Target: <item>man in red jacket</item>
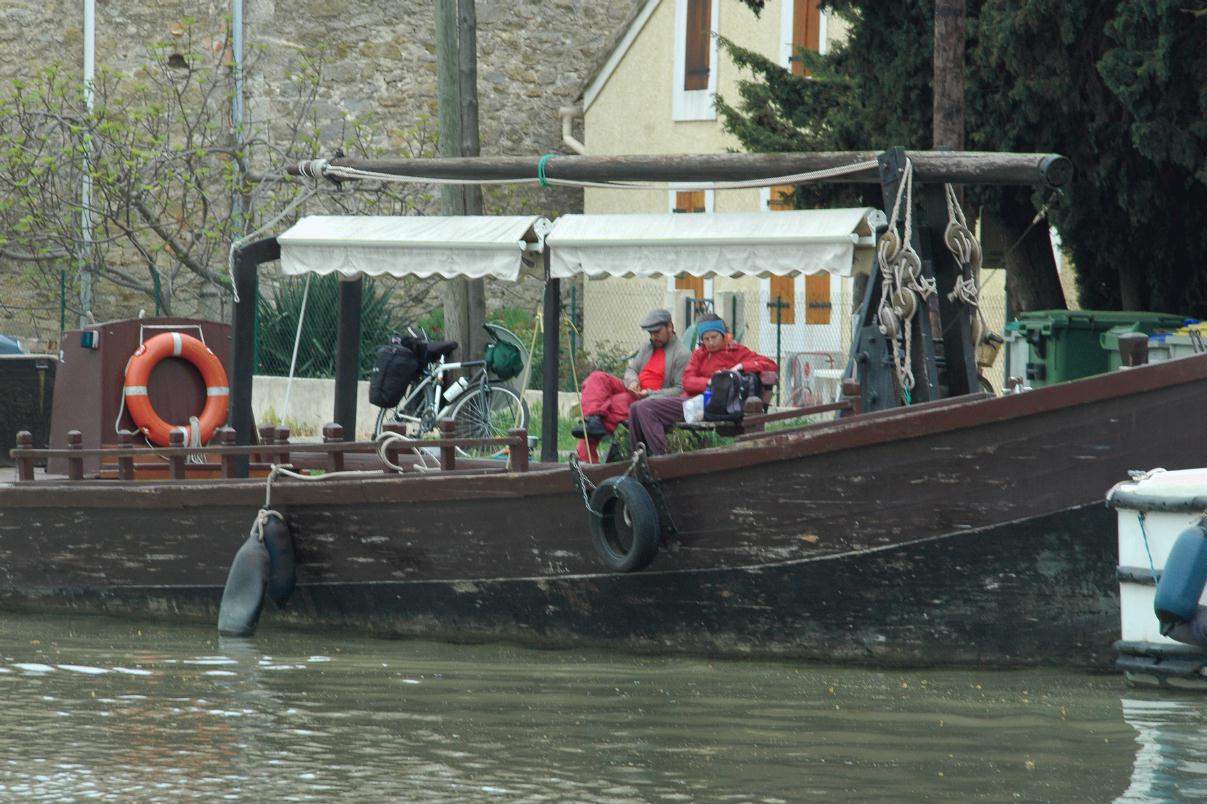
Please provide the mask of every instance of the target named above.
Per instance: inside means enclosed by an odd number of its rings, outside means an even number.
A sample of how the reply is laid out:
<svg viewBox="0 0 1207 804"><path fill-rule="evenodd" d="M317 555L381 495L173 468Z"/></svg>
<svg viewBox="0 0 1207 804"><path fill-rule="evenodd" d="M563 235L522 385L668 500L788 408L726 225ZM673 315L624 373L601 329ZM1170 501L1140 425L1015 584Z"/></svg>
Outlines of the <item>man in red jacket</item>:
<svg viewBox="0 0 1207 804"><path fill-rule="evenodd" d="M715 372L729 370L754 373L779 370L776 362L730 340L724 321L719 316L711 315L701 319L696 328L700 346L693 352L682 377L683 396L644 399L633 403L629 410L630 432L633 446L644 442L648 455L666 454L666 430L671 424L684 421L682 402L685 398L703 393Z"/></svg>

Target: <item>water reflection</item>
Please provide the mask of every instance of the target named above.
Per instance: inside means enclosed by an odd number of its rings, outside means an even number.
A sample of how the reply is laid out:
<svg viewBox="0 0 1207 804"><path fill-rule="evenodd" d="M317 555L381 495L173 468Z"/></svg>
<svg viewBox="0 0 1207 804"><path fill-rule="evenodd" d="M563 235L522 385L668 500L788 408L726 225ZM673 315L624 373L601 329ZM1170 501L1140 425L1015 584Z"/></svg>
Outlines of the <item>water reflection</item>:
<svg viewBox="0 0 1207 804"><path fill-rule="evenodd" d="M0 797L29 799L124 798L248 798L581 801L800 800L806 798L880 800L1137 800L1183 795L1198 774L1199 704L1190 698L1184 710L1163 710L1160 697L1136 709L1120 678L1051 672L979 673L878 672L777 663L629 657L604 653L544 652L499 645L472 646L346 638L338 634L267 632L254 640L218 640L210 628L179 628L101 619L45 619L0 615Z"/></svg>
<svg viewBox="0 0 1207 804"><path fill-rule="evenodd" d="M1119 800L1125 802L1195 800L1200 801L1207 798L1207 724L1204 720L1204 705L1202 699L1189 693L1137 693L1121 699L1124 720L1136 730L1137 749L1129 786Z"/></svg>

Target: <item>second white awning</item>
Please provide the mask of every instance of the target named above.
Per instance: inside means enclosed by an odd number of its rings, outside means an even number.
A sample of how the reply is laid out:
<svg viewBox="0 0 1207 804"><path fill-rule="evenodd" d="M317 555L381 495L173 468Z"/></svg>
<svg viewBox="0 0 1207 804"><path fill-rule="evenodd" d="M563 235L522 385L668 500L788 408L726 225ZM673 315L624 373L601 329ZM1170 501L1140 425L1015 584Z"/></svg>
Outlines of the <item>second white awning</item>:
<svg viewBox="0 0 1207 804"><path fill-rule="evenodd" d="M758 213L626 215L622 214L566 215L557 219L545 241L550 250L550 275L561 279L583 274L594 278L688 274L698 276L781 275L827 273L850 276L854 269L857 245L869 256L874 228L885 220L882 212L871 207Z"/></svg>

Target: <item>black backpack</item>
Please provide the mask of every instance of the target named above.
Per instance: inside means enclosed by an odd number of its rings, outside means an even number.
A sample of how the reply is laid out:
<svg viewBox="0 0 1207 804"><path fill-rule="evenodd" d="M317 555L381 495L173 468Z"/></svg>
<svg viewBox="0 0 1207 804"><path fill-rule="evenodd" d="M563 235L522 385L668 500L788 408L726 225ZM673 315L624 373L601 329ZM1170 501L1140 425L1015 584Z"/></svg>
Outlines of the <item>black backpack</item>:
<svg viewBox="0 0 1207 804"><path fill-rule="evenodd" d="M377 350L375 364L370 377L369 392L369 400L372 405L384 408L391 408L397 405L403 397L407 388L419 374L421 366L420 359L413 350L402 344L387 344Z"/></svg>
<svg viewBox="0 0 1207 804"><path fill-rule="evenodd" d="M728 370L715 373L709 383L710 396L705 406L703 417L705 421L724 422L741 422L744 416L744 402L750 396L760 396L762 391L761 382L758 374Z"/></svg>

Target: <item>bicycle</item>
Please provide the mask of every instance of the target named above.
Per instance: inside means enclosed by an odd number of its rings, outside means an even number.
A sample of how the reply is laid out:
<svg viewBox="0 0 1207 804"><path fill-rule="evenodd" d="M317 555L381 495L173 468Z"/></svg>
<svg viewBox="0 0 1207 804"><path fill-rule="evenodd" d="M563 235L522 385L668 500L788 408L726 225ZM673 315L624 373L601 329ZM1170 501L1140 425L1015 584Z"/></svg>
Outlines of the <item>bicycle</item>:
<svg viewBox="0 0 1207 804"><path fill-rule="evenodd" d="M494 438L504 436L512 429L527 428L529 421L529 408L515 391L492 379L485 360L446 362L446 358L459 346L455 341L427 342L427 355L418 377L398 404L391 408L379 408L373 436L378 439L387 424L403 424L408 438L420 439L436 431L440 419L453 418L455 438ZM458 452L467 457L497 457L502 450L498 446L458 447ZM486 324L485 328L493 341L519 342L512 333L496 325ZM460 369L476 369L470 378L462 378L446 387L445 374ZM448 393L455 388L460 389L451 400Z"/></svg>

